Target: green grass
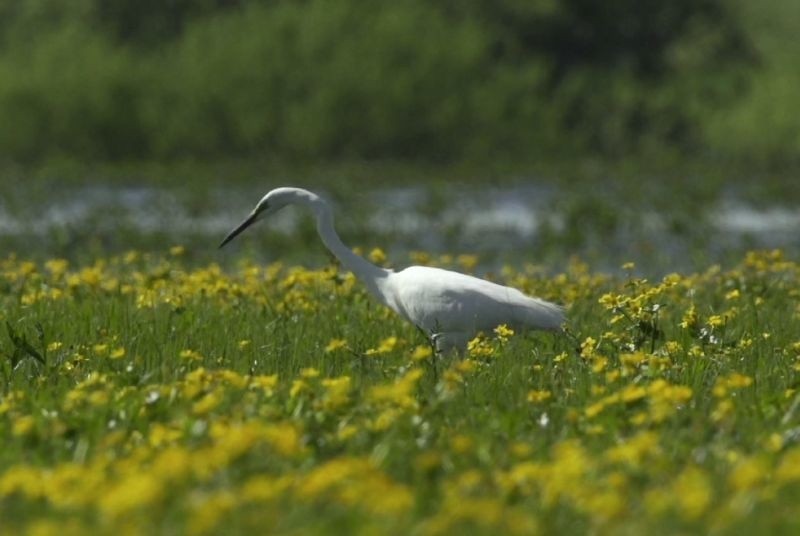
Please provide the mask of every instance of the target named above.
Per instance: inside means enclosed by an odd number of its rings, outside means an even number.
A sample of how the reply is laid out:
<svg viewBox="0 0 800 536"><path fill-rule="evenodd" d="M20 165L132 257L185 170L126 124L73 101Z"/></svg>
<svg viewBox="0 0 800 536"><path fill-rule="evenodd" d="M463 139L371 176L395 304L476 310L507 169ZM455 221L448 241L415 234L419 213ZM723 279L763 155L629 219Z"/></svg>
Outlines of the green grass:
<svg viewBox="0 0 800 536"><path fill-rule="evenodd" d="M569 335L538 333L481 338L466 356L432 360L418 331L372 301L349 275L274 265L261 268L243 261L237 269L189 268L176 255L100 259L93 266L36 265L11 257L0 264L0 319L9 326L0 341L3 359L0 407L0 514L7 530L73 533L130 531L134 533L363 532L406 533L497 532L703 533L744 534L767 525L777 534L795 533L800 471L796 388L800 366L797 301L799 266L776 253L750 254L737 266L650 282L628 275L617 278L594 273L579 263L549 279L509 269L503 280L526 291L569 305Z"/></svg>

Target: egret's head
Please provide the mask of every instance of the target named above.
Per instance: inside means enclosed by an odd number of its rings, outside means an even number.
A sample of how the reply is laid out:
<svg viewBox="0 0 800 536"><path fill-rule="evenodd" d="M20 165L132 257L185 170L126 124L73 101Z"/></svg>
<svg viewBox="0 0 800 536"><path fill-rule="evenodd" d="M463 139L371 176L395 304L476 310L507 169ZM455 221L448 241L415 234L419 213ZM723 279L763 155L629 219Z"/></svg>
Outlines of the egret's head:
<svg viewBox="0 0 800 536"><path fill-rule="evenodd" d="M278 188L271 191L264 196L246 219L226 236L219 246L220 248L232 240L252 224L278 211L288 205L297 201L298 193L298 189L292 188Z"/></svg>
<svg viewBox="0 0 800 536"><path fill-rule="evenodd" d="M261 199L247 218L228 234L219 246L223 246L238 236L243 231L259 220L277 212L291 202L285 192L282 192L283 188L278 188L273 190L263 197Z"/></svg>

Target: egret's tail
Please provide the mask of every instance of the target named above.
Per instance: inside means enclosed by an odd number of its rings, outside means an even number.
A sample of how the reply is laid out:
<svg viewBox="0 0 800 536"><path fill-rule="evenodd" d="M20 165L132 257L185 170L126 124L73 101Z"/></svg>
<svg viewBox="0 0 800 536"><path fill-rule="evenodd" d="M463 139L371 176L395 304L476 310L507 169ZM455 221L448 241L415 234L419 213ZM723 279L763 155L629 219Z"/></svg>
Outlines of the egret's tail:
<svg viewBox="0 0 800 536"><path fill-rule="evenodd" d="M537 298L530 298L527 306L523 308L521 320L527 325L535 329L552 330L560 330L566 321L565 310L563 306Z"/></svg>

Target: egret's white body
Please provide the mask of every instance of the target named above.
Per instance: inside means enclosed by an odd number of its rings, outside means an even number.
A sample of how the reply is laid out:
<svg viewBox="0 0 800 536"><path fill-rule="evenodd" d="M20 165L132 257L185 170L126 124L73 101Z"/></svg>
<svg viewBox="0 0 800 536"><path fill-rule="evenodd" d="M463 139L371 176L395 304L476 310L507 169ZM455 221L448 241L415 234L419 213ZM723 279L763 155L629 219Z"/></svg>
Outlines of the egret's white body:
<svg viewBox="0 0 800 536"><path fill-rule="evenodd" d="M317 229L324 244L345 268L354 273L377 299L425 332L435 344L438 351L463 350L468 342L480 331L489 331L503 323L517 330L531 329L559 330L565 320L563 308L547 301L527 296L518 290L457 272L431 267L413 266L397 272L376 266L357 255L344 245L334 229L332 212L328 203L312 192L298 188L284 187L272 190L263 197L249 217L223 240L221 247L254 222L290 204L299 204L309 207L316 217Z"/></svg>

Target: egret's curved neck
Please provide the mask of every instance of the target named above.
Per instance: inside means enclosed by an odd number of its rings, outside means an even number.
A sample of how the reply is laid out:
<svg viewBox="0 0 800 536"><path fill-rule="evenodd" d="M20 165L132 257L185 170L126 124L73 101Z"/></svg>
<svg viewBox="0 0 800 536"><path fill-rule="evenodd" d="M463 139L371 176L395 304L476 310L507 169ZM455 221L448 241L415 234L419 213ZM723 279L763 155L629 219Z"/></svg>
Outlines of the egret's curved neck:
<svg viewBox="0 0 800 536"><path fill-rule="evenodd" d="M311 208L315 215L318 234L327 248L340 262L346 269L354 273L380 301L387 304L387 298L386 278L392 271L377 266L357 255L343 243L335 230L333 223L333 215L330 205L321 198L309 192L309 196L304 198L305 203Z"/></svg>

